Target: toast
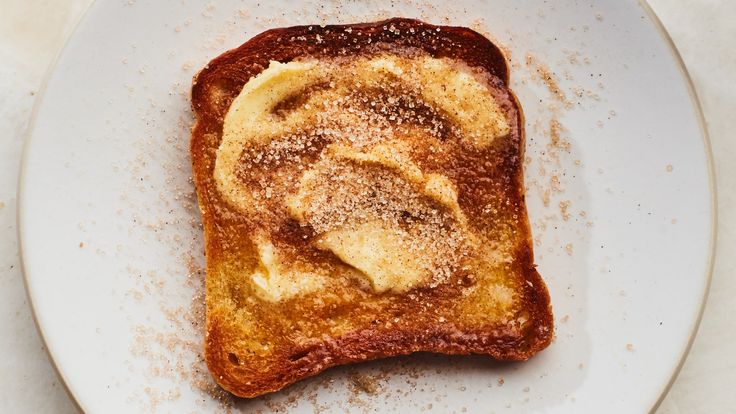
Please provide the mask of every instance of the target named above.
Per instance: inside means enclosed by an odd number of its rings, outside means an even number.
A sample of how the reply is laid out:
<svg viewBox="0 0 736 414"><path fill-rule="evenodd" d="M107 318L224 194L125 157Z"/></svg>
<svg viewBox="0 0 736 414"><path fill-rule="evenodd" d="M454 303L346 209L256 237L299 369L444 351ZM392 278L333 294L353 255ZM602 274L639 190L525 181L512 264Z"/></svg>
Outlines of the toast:
<svg viewBox="0 0 736 414"><path fill-rule="evenodd" d="M253 397L274 391L333 366L423 351L448 354L481 354L500 360L525 360L549 345L554 332L548 291L534 265L531 234L525 203L523 176L524 134L522 109L508 85L510 72L502 52L488 39L469 28L430 25L416 20L396 18L376 23L332 26L302 26L269 30L212 60L193 80L192 104L196 117L190 146L195 183L204 227L206 263L206 323L205 358L212 375L223 388L240 397Z"/></svg>

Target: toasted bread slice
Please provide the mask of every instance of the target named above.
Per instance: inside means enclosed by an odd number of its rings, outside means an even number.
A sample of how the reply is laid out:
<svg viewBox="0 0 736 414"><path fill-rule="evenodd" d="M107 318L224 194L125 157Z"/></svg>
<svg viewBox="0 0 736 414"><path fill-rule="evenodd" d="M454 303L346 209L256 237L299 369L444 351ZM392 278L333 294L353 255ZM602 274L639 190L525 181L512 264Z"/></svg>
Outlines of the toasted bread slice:
<svg viewBox="0 0 736 414"><path fill-rule="evenodd" d="M450 354L482 354L500 360L525 360L551 343L553 324L548 292L533 262L532 242L524 198L523 171L524 139L522 111L508 84L508 66L500 50L483 36L467 28L430 25L416 20L394 19L376 23L338 26L303 26L269 30L212 60L195 78L191 96L197 122L192 131L191 154L206 243L206 362L220 386L238 396L252 397L268 393L333 366L422 351Z"/></svg>

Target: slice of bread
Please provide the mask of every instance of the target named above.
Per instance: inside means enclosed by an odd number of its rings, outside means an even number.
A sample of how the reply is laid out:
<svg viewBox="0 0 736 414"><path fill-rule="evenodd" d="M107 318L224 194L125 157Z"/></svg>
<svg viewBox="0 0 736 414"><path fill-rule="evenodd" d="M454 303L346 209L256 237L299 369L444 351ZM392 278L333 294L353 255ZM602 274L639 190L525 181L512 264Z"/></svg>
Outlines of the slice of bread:
<svg viewBox="0 0 736 414"><path fill-rule="evenodd" d="M524 198L523 170L524 138L522 110L508 86L508 65L498 46L468 28L436 26L409 19L393 19L376 23L339 26L303 26L269 30L212 60L193 80L192 102L197 121L192 133L191 154L206 243L206 362L220 386L238 396L252 397L268 393L333 366L422 351L450 354L482 354L500 360L525 360L550 344L554 332L548 292L533 262L532 242Z"/></svg>

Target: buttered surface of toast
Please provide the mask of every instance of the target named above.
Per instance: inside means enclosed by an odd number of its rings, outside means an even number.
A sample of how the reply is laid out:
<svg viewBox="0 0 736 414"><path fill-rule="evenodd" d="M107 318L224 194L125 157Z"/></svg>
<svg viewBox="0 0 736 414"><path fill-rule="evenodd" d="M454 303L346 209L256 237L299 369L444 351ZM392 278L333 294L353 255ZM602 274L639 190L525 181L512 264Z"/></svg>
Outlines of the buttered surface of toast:
<svg viewBox="0 0 736 414"><path fill-rule="evenodd" d="M500 358L523 359L549 342L551 323L546 290L533 267L522 180L523 128L518 105L496 70L415 47L363 40L353 53L317 53L266 62L243 82L210 81L194 104L208 107L211 123L195 128L192 150L207 243L208 363L233 377L219 379L222 385L240 395L256 395L259 388L274 388L334 364L422 350L457 353L486 352ZM259 385L242 384L249 377Z"/></svg>
<svg viewBox="0 0 736 414"><path fill-rule="evenodd" d="M315 233L302 241L305 248L327 249L366 278L376 292L404 292L423 283L441 283L461 262L459 255L469 254L471 233L459 203L455 185L441 165L427 166L418 155L427 151L436 158L463 146L482 149L509 132L508 124L488 88L469 70L447 61L423 56L405 57L388 54L341 61L272 62L268 68L245 85L225 116L222 141L217 151L214 174L218 189L230 205L262 224L256 241L263 266L252 277L262 298L285 299L310 291L330 281L305 270L288 272L288 263L272 266L274 247L268 236L285 221L294 220ZM301 99L285 109L284 101Z"/></svg>
<svg viewBox="0 0 736 414"><path fill-rule="evenodd" d="M521 215L503 200L509 191L517 191L503 174L507 159L499 150L516 120L508 117L488 84L489 75L449 59L436 59L416 51L370 54L356 59L306 59L284 63L275 61L246 83L225 114L221 141L216 151L213 175L216 188L231 214L241 216L251 229L247 237L253 247L245 252L230 251L215 269L227 285L213 296L242 298L246 303L227 303L242 311L271 309L269 328L257 343L275 347L284 334L272 335L282 324L274 316L295 311L311 318L288 319L288 341L306 341L319 334L339 335L367 323L401 324L403 319L466 324L524 322L527 318L515 304L516 278L508 277L516 241L513 232ZM264 321L264 315L244 317L244 328L254 321ZM444 304L438 297L455 298Z"/></svg>

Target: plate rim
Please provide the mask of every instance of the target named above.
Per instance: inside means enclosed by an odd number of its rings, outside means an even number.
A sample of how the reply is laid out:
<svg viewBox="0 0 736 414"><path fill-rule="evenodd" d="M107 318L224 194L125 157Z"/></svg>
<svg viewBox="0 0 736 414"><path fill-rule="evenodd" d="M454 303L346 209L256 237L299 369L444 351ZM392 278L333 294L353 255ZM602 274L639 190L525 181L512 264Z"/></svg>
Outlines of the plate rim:
<svg viewBox="0 0 736 414"><path fill-rule="evenodd" d="M45 71L36 96L28 121L28 125L24 134L24 138L17 181L16 200L16 235L18 242L18 253L25 294L30 308L33 322L42 344L43 351L50 363L70 401L81 414L89 412L83 406L79 397L70 388L66 377L60 368L48 343L46 335L39 320L34 299L30 289L28 273L26 269L26 261L24 253L24 239L21 219L24 201L25 176L31 138L35 129L38 113L45 97L49 81L56 68L61 57L67 49L70 41L76 33L81 23L86 19L91 8L98 3L98 0L92 0L82 11L64 35L62 46L54 54Z"/></svg>
<svg viewBox="0 0 736 414"><path fill-rule="evenodd" d="M704 286L699 298L699 305L689 330L688 337L680 351L677 363L647 412L653 414L663 402L678 377L691 350L703 317L713 278L718 228L718 213L716 176L711 141L702 105L690 74L681 55L669 33L647 0L634 0L645 14L665 43L685 85L698 123L702 143L705 154L710 197L710 237L706 261L705 280ZM25 293L30 308L33 321L42 343L44 351L71 402L81 412L86 412L79 396L69 386L65 375L57 363L39 319L32 293L29 287L29 277L26 267L22 219L26 170L30 144L36 124L38 113L44 100L50 78L56 70L59 60L67 49L70 41L76 34L81 23L86 20L92 7L100 4L101 0L92 0L81 13L66 34L62 45L51 60L45 72L32 108L24 138L17 183L16 234L18 242L19 258Z"/></svg>
<svg viewBox="0 0 736 414"><path fill-rule="evenodd" d="M701 102L691 76L683 59L672 38L660 19L647 0L636 0L649 19L654 25L662 39L666 43L683 79L697 118L705 153L709 185L711 222L711 237L709 243L706 271L706 280L703 290L700 294L700 306L690 329L690 333L685 345L681 350L679 361L671 373L670 378L662 388L658 396L648 413L654 414L666 397L671 389L684 365L690 352L700 327L707 302L713 277L718 228L718 213L717 190L714 161L710 137Z"/></svg>

